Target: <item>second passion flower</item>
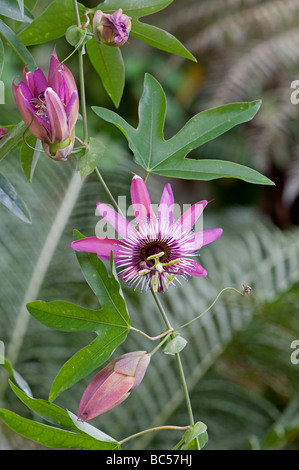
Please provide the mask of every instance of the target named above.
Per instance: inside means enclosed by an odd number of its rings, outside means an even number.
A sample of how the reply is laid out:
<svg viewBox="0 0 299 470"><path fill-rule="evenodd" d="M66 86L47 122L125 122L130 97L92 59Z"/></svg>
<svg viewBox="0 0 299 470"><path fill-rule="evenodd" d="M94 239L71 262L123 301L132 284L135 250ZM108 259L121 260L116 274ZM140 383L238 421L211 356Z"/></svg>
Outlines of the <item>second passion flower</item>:
<svg viewBox="0 0 299 470"><path fill-rule="evenodd" d="M23 80L16 84L13 80L13 94L20 113L26 125L33 135L42 141L43 147L46 153L54 160L66 160L73 148L75 136L75 126L78 116L79 104L77 86L74 78L70 70L64 65L60 63L54 50L50 62L47 79L41 69L37 68L34 72L26 72L26 67L24 67L23 74Z"/></svg>
<svg viewBox="0 0 299 470"><path fill-rule="evenodd" d="M96 253L100 259L109 259L112 250L115 262L119 269L119 276L130 286L138 286L145 291L151 289L155 292L164 292L171 284L180 283L180 278L186 278L190 276L203 277L207 275L207 271L192 258L197 255L201 247L218 239L222 233L221 228L195 232L191 230L205 208L207 201L201 201L193 205L179 218L175 222L173 217L174 199L170 183L165 185L160 202L157 217L154 212L146 185L142 178L134 175L131 185L131 197L136 219L134 224L105 204L98 202L97 207L100 214L108 223L112 225L121 238L110 238L90 237L78 240L71 243L72 248L77 251Z"/></svg>

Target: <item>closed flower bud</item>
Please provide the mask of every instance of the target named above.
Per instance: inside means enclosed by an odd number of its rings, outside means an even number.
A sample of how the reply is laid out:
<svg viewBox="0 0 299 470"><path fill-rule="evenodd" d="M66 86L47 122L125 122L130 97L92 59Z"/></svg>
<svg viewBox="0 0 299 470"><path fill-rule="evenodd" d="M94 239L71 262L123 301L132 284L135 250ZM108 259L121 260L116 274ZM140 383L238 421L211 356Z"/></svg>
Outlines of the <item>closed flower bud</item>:
<svg viewBox="0 0 299 470"><path fill-rule="evenodd" d="M138 387L143 378L150 361L150 355L144 351L137 351L122 355L110 363L94 377L86 389L81 399L78 412L78 419L81 421L87 421L92 419L97 416L106 412L118 405L125 400L134 389Z"/></svg>
<svg viewBox="0 0 299 470"><path fill-rule="evenodd" d="M120 46L127 42L131 28L131 18L126 15L122 13L122 9L119 9L112 14L104 14L100 9L95 13L93 21L93 30L95 38L98 42L106 45L113 46Z"/></svg>

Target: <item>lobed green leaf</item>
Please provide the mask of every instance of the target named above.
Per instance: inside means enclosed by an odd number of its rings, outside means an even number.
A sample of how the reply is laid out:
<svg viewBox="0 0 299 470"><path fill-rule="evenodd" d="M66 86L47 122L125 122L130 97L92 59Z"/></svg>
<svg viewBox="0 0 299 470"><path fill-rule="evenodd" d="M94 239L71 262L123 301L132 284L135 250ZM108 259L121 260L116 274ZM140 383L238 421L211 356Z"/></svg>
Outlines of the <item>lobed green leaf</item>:
<svg viewBox="0 0 299 470"><path fill-rule="evenodd" d="M124 329L128 329L128 323L124 320L123 316L120 316L116 310L106 305L100 310L90 310L65 301L60 301L44 302L39 300L27 304L27 308L31 315L37 319L41 323L48 327L61 331L69 332L89 330L92 331L99 332L105 327L112 327Z"/></svg>
<svg viewBox="0 0 299 470"><path fill-rule="evenodd" d="M86 280L97 297L101 305L101 309L96 311L88 309L63 301L55 301L47 303L41 301L37 301L27 304L28 311L39 321L49 327L64 331L74 331L91 330L96 332L97 336L90 344L80 350L65 363L58 373L52 385L49 397L51 402L61 393L89 374L109 359L112 353L125 339L128 333L130 325L130 319L113 263L113 258L111 258L111 273L110 277L103 262L94 254L76 252L77 257ZM75 231L75 238L79 239L83 237L79 232Z"/></svg>
<svg viewBox="0 0 299 470"><path fill-rule="evenodd" d="M229 161L209 160L198 160L185 158L192 150L223 134L237 125L251 120L259 109L261 101L255 101L247 103L233 103L204 111L191 118L178 133L168 140L164 140L164 126L166 111L166 99L162 88L158 81L146 73L144 84L144 90L139 105L139 122L138 127L134 128L114 112L100 107L92 107L93 111L101 118L116 125L124 134L133 153L136 163L143 167L147 172L169 177L198 180L210 180L225 177L238 178L251 183L268 185L273 184L270 180L255 170Z"/></svg>

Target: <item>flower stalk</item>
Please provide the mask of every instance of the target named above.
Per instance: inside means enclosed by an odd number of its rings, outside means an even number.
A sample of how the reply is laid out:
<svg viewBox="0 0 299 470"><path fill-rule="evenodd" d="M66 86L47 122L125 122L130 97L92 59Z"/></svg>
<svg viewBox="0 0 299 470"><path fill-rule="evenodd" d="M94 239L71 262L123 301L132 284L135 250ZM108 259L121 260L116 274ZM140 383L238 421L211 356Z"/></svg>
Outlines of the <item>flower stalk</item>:
<svg viewBox="0 0 299 470"><path fill-rule="evenodd" d="M192 407L187 384L182 364L181 358L179 353L175 353L176 358L178 366L179 372L180 377L184 392L190 422L190 426L194 426L194 419ZM168 328L172 328L169 321L166 313L156 293L152 290L152 294L164 321ZM200 450L200 446L197 437L196 439L196 445L198 450ZM171 337L174 334L170 334Z"/></svg>

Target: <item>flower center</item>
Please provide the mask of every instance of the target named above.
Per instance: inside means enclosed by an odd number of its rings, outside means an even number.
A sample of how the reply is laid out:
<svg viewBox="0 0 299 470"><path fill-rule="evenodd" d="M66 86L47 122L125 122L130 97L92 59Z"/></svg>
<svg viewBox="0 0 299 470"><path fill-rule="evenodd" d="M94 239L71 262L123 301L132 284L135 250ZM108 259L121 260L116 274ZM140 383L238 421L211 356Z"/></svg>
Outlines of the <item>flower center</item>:
<svg viewBox="0 0 299 470"><path fill-rule="evenodd" d="M165 286L163 284L163 279L165 276L165 285L167 286L172 283L175 279L177 275L183 275L184 271L181 267L174 270L170 268L180 263L181 259L177 258L167 262L163 261L163 259L167 260L167 256L165 257L164 251L159 251L160 245L155 244L151 244L149 248L148 244L145 248L145 254L152 253L147 258L139 263L140 271L138 272L139 276L150 275L150 279L151 287L154 292L162 292L165 290ZM169 251L170 251L167 245L165 245ZM167 267L167 270L164 268Z"/></svg>
<svg viewBox="0 0 299 470"><path fill-rule="evenodd" d="M37 116L41 116L42 117L49 123L49 119L47 109L44 92L41 92L38 96L37 98L33 98L29 100L29 104L32 106L34 111ZM61 102L65 105L65 98L61 98Z"/></svg>
<svg viewBox="0 0 299 470"><path fill-rule="evenodd" d="M38 98L32 98L29 102L30 105L33 106L34 111L36 115L41 116L46 120L49 121L46 104L45 99L44 92L41 92L38 96Z"/></svg>
<svg viewBox="0 0 299 470"><path fill-rule="evenodd" d="M164 253L162 257L160 258L160 262L164 263L168 261L170 254L170 250L166 242L160 241L153 241L146 244L146 245L141 248L140 255L140 259L146 262L151 267L155 265L154 259L148 260L148 258L158 254L162 252Z"/></svg>

